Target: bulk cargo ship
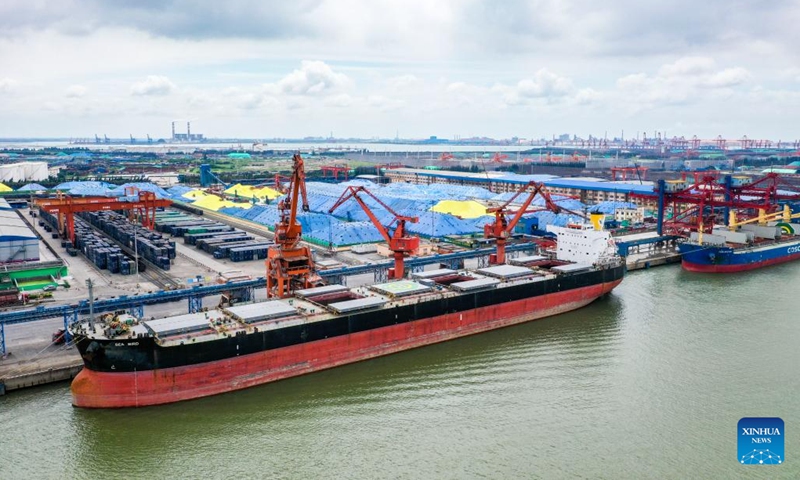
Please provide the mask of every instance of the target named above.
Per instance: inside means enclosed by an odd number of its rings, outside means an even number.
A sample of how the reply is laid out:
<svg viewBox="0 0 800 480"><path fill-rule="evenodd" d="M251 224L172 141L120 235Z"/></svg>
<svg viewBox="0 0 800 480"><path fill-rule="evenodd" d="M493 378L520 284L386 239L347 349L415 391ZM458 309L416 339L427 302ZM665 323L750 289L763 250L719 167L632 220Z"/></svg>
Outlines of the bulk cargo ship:
<svg viewBox="0 0 800 480"><path fill-rule="evenodd" d="M584 225L554 228L558 243L556 254L520 257L503 264L470 270L439 269L414 273L408 277L357 289L335 284L294 290L290 297L158 319L139 319L126 314L108 315L95 321L85 320L70 326L85 366L71 385L73 404L79 407L134 407L169 403L227 392L567 312L583 307L614 289L623 279L626 266L616 254L610 234Z"/></svg>
<svg viewBox="0 0 800 480"><path fill-rule="evenodd" d="M800 224L790 222L800 217L800 214L792 214L788 206L784 206L784 211L772 214L763 214L753 219L737 222L733 212L728 227L714 227L711 233L693 232L689 240L679 245L679 252L682 256L682 265L684 269L694 272L723 273L730 273L750 270L800 259Z"/></svg>

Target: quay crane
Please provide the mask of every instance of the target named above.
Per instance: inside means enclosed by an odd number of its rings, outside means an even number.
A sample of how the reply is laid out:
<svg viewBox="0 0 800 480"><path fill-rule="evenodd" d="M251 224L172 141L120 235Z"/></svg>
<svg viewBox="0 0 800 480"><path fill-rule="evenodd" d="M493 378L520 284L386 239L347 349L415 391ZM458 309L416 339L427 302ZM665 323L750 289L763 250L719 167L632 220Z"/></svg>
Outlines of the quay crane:
<svg viewBox="0 0 800 480"><path fill-rule="evenodd" d="M305 181L304 162L299 154L294 154L293 159L293 167L288 190L288 195L278 203L278 208L280 215L280 219L275 228L275 246L269 248L266 262L267 272L267 298L284 298L290 295L293 290L312 287L321 283L320 277L315 273L311 249L307 246L300 245L302 228L297 218L298 201L302 199L302 210L306 212L310 210L308 204Z"/></svg>
<svg viewBox="0 0 800 480"><path fill-rule="evenodd" d="M389 279L401 279L404 275L404 258L419 248L419 237L408 236L405 227L406 222L417 223L419 218L400 215L362 186L349 186L329 211L330 214L351 198L355 199L384 238L393 254L394 260L394 267L389 269ZM394 233L390 235L387 228L383 226L365 202L358 194L363 193L368 195L395 217L392 223L397 222Z"/></svg>
<svg viewBox="0 0 800 480"><path fill-rule="evenodd" d="M506 243L508 238L524 214L544 210L549 210L555 213L565 212L585 219L584 215L558 206L552 199L544 184L532 181L518 190L510 199L500 206L488 208L486 213L495 215L495 221L484 225L484 238L496 240L496 254L489 254L489 263L493 265L504 264L506 260L505 251ZM545 200L545 209L539 208L532 210L528 210L531 203L538 193ZM514 212L510 212L508 208L514 201L526 192L527 196L523 201L520 208ZM508 214L514 215L511 219L507 219Z"/></svg>

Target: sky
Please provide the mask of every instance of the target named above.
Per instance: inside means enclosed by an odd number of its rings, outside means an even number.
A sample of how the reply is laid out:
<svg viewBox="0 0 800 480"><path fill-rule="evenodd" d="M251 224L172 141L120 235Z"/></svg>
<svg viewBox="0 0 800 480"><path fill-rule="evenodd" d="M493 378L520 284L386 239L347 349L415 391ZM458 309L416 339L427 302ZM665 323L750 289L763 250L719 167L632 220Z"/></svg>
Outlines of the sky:
<svg viewBox="0 0 800 480"><path fill-rule="evenodd" d="M108 137L168 138L172 121L177 119L179 134L191 120L193 132L211 137L298 138L306 136L376 138L467 138L472 136L546 138L563 133L628 138L662 132L667 136L741 139L800 140L800 1L728 0L649 2L638 0L334 0L213 0L107 0L3 0L0 4L0 137Z"/></svg>

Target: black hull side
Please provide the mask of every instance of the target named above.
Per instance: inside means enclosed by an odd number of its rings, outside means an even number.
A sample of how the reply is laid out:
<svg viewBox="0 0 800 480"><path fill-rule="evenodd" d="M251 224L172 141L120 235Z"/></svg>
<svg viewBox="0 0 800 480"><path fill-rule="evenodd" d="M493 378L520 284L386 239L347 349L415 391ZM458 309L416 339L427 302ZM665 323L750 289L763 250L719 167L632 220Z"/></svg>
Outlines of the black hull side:
<svg viewBox="0 0 800 480"><path fill-rule="evenodd" d="M437 316L448 313L456 313L517 300L536 297L569 290L621 280L625 273L625 265L619 265L611 268L560 276L547 280L470 293L413 304L397 306L390 310L380 309L343 315L327 320L255 333L235 335L224 339L165 347L159 346L153 337L118 340L93 340L83 337L76 342L87 369L102 372L121 372L142 371L176 367L214 361L344 335Z"/></svg>

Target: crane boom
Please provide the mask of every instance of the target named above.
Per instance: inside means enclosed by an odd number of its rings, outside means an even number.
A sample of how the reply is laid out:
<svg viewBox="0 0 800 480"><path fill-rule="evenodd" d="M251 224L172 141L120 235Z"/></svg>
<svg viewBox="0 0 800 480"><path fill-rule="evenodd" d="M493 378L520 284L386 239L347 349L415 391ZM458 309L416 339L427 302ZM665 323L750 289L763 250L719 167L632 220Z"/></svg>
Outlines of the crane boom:
<svg viewBox="0 0 800 480"><path fill-rule="evenodd" d="M389 272L389 277L396 279L404 278L404 258L419 248L419 238L406 235L405 222L418 223L418 217L411 217L398 214L391 208L363 186L349 186L329 210L330 214L351 198L355 199L386 241L394 256L395 266ZM393 235L383 226L364 200L358 194L363 193L368 195L395 217L392 223L397 222Z"/></svg>
<svg viewBox="0 0 800 480"><path fill-rule="evenodd" d="M497 254L490 255L490 264L505 264L505 247L506 241L524 214L542 210L542 208L529 210L530 205L536 196L540 195L545 201L544 209L557 213L565 212L578 217L585 219L585 215L570 210L557 205L552 199L544 184L532 181L521 187L510 199L500 206L487 209L487 213L495 214L495 222L484 225L484 237L496 239ZM515 211L510 221L505 216L510 213L507 208L524 193L528 193L520 208Z"/></svg>
<svg viewBox="0 0 800 480"><path fill-rule="evenodd" d="M275 228L275 239L276 245L268 250L267 267L267 296L283 298L289 296L292 290L298 288L309 288L320 281L319 277L315 274L312 253L309 247L300 245L302 226L297 220L298 203L302 198L302 211L309 211L306 191L304 165L303 158L296 153L293 157L293 169L288 190L288 196L279 202L278 209L280 213L280 219Z"/></svg>

